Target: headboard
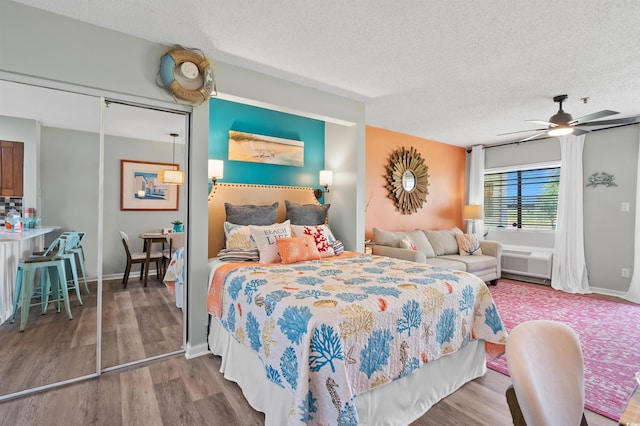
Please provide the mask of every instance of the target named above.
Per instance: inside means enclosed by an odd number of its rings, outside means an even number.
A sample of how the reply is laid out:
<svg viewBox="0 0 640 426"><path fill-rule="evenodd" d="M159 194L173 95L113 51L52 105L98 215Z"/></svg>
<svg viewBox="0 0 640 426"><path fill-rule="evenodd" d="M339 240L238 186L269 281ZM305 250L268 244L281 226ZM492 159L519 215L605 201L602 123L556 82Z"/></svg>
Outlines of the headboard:
<svg viewBox="0 0 640 426"><path fill-rule="evenodd" d="M215 183L208 198L208 258L215 257L224 246L224 236L223 225L226 218L225 202L237 205L251 204L256 205L270 205L277 201L279 205L277 211L276 222L284 222L286 215L285 199L300 204L319 204L313 193L313 188L303 187L245 184L224 183Z"/></svg>

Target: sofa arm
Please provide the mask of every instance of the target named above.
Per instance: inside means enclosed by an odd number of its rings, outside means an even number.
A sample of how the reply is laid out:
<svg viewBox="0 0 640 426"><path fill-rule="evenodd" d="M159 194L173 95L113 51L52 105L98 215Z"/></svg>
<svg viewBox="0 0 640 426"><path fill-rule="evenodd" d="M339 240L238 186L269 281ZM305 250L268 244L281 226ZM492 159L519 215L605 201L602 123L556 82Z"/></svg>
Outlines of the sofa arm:
<svg viewBox="0 0 640 426"><path fill-rule="evenodd" d="M502 243L497 241L482 240L479 241L481 250L484 255L492 256L497 258L497 278L501 278L501 265L502 247Z"/></svg>
<svg viewBox="0 0 640 426"><path fill-rule="evenodd" d="M384 256L410 261L421 263L426 263L426 257L424 253L417 251L402 248L385 246L381 245L372 245L372 254Z"/></svg>

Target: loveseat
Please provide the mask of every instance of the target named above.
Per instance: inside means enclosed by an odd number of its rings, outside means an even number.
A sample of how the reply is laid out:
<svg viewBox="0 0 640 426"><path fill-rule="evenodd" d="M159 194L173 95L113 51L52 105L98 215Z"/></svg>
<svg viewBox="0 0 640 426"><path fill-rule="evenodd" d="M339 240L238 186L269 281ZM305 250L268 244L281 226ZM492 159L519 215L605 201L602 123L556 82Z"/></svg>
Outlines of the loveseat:
<svg viewBox="0 0 640 426"><path fill-rule="evenodd" d="M501 264L502 246L500 242L482 240L478 241L475 236L463 233L459 228L455 227L447 230L418 230L403 232L392 232L374 228L374 241L372 245L372 254L380 255L449 268L455 270L464 271L474 274L484 281L494 285L501 276Z"/></svg>

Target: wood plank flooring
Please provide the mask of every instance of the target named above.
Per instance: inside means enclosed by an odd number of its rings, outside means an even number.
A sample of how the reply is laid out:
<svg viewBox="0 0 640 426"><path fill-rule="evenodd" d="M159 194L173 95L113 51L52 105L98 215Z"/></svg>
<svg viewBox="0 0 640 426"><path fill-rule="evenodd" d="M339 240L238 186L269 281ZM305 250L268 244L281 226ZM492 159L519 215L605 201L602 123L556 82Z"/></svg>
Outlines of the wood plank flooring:
<svg viewBox="0 0 640 426"><path fill-rule="evenodd" d="M264 425L264 415L251 409L236 383L225 380L219 372L220 358L210 355L188 360L181 354L122 371L112 372L95 379L0 404L1 424L26 425L51 423L54 418L56 424L79 425L191 425L230 426ZM511 419L504 392L510 383L508 376L489 370L486 375L469 383L437 404L416 422L412 426L451 425L511 425ZM618 423L591 412L587 412L587 420L590 426L612 426Z"/></svg>
<svg viewBox="0 0 640 426"><path fill-rule="evenodd" d="M96 369L96 305L97 301L96 282L89 282L90 294L86 294L82 285L83 306L79 304L74 292L70 292L70 301L73 319L67 319L63 306L58 314L51 303L45 315L41 314L39 306L31 307L25 332L19 332L20 310L14 324L7 321L0 326L0 391L2 395L94 373ZM103 368L178 350L182 347L183 324L182 313L175 305L175 297L169 293L166 287L154 277L149 277L148 286L144 287L135 274L130 278L128 288L123 290L120 280L103 280L103 311L102 364Z"/></svg>

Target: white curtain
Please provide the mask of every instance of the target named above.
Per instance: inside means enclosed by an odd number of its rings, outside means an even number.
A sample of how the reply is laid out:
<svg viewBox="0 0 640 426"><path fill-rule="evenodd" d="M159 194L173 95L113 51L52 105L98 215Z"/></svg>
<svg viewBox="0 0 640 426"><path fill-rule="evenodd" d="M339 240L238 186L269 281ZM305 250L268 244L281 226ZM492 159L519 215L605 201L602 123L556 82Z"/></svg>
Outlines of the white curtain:
<svg viewBox="0 0 640 426"><path fill-rule="evenodd" d="M559 138L560 142L562 163L560 177L557 218L556 239L553 257L552 288L572 293L591 293L589 286L584 251L583 212L583 165L582 161L585 136L566 135Z"/></svg>
<svg viewBox="0 0 640 426"><path fill-rule="evenodd" d="M625 296L623 296L625 299L635 303L640 303L640 207L640 150L639 148L638 161L637 186L636 189L636 205L635 222L634 245L634 256L633 273L629 289Z"/></svg>
<svg viewBox="0 0 640 426"><path fill-rule="evenodd" d="M483 206L484 198L484 173L485 153L482 145L477 145L472 147L470 162L469 191L468 196L468 204L473 205L479 205ZM481 220L475 220L475 232L479 237L479 239L483 239L484 233L484 222ZM473 228L473 222L468 220L467 227L467 233L471 233Z"/></svg>

